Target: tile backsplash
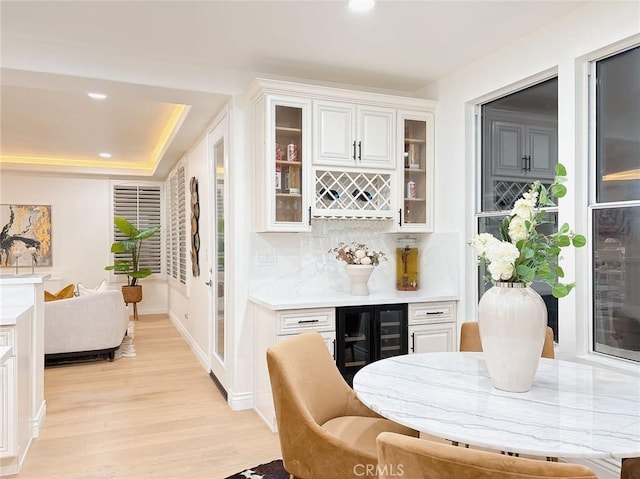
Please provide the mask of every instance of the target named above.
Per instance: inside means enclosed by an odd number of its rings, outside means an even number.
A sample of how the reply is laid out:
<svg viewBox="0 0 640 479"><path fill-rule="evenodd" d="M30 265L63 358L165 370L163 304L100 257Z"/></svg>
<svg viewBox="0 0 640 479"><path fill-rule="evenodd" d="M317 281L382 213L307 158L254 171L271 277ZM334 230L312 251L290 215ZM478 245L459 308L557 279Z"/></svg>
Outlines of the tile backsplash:
<svg viewBox="0 0 640 479"><path fill-rule="evenodd" d="M459 233L406 234L390 233L391 222L372 220L315 220L311 233L253 233L251 242L252 260L250 266L250 276L249 292L268 292L287 291L292 294L314 292L349 291L349 281L344 268L345 263L336 259L333 253L328 252L342 242L349 243L353 241L364 243L372 250L383 251L388 259L376 267L368 283L370 291L395 290L396 243L397 237L410 236L417 239L420 261L420 290L435 294L458 294L459 257L461 246Z"/></svg>

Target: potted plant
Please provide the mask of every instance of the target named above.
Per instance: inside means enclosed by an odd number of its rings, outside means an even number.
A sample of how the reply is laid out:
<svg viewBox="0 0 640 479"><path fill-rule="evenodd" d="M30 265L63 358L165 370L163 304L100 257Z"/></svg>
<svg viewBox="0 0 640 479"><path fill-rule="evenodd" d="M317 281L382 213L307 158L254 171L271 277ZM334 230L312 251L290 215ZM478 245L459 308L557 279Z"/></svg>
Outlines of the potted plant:
<svg viewBox="0 0 640 479"><path fill-rule="evenodd" d="M126 303L136 303L142 300L142 286L137 284L138 280L147 277L152 274L152 270L148 268L140 268L139 264L142 241L154 235L159 229L159 227L153 227L141 232L126 219L121 217L115 217L114 222L119 231L126 236L126 239L114 242L111 247L111 252L118 254L124 253L129 255L129 259L124 259L116 260L114 264L105 267L105 270L111 270L126 274L127 278L127 285L122 286L123 297Z"/></svg>

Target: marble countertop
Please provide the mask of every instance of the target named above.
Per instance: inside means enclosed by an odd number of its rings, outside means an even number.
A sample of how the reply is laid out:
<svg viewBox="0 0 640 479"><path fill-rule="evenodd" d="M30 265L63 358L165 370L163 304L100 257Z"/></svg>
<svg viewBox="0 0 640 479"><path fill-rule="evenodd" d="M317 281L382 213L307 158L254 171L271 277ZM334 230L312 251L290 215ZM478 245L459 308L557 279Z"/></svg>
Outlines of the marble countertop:
<svg viewBox="0 0 640 479"><path fill-rule="evenodd" d="M15 305L9 305L3 304L0 308L0 325L15 325L20 317L31 309L32 305L19 304Z"/></svg>
<svg viewBox="0 0 640 479"><path fill-rule="evenodd" d="M366 366L355 375L353 385L359 399L379 414L406 426L450 440L487 448L540 456L575 458L611 458L640 457L640 379L594 366L559 360L541 359L532 389L525 393L509 393L492 388L482 353L425 353L399 356L374 362Z"/></svg>
<svg viewBox="0 0 640 479"><path fill-rule="evenodd" d="M46 273L44 274L35 273L33 274L29 273L21 274L11 274L8 273L4 274L0 274L0 285L29 284L36 284L43 283L50 275Z"/></svg>
<svg viewBox="0 0 640 479"><path fill-rule="evenodd" d="M0 366L4 364L9 357L13 354L13 347L9 346L0 346Z"/></svg>
<svg viewBox="0 0 640 479"><path fill-rule="evenodd" d="M270 310L280 310L314 308L348 306L383 304L414 303L444 301L453 301L458 299L458 295L448 294L435 294L416 291L409 292L392 290L392 291L371 292L368 296L356 296L346 293L333 291L289 294L285 291L276 293L259 293L249 294L249 300Z"/></svg>

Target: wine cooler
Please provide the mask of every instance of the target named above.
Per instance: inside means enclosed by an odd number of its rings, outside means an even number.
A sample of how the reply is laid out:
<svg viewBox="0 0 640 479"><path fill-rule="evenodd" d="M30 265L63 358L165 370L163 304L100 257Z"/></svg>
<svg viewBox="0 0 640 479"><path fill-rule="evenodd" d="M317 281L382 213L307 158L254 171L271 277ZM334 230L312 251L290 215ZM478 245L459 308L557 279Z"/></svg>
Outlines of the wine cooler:
<svg viewBox="0 0 640 479"><path fill-rule="evenodd" d="M340 307L336 308L336 361L338 368L347 382L352 385L354 374L365 365L377 360L407 353L408 337L407 304L393 304L389 305L359 306Z"/></svg>

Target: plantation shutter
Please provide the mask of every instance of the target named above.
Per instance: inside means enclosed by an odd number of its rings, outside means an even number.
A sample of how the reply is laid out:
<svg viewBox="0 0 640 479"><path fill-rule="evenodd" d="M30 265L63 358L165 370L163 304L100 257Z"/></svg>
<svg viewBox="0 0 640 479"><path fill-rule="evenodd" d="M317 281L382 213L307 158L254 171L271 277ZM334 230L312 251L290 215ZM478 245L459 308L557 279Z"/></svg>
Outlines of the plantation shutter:
<svg viewBox="0 0 640 479"><path fill-rule="evenodd" d="M166 183L166 199L167 223L168 233L166 237L166 254L167 274L183 284L186 284L187 266L187 258L186 243L187 239L186 226L186 201L185 170L184 166L180 166L170 175Z"/></svg>
<svg viewBox="0 0 640 479"><path fill-rule="evenodd" d="M161 225L161 186L145 185L114 185L113 193L114 197L114 216L126 218L130 222L140 231ZM139 264L140 269L150 268L153 273L162 273L162 267L161 259L162 251L161 234L155 234L142 242ZM120 241L127 238L114 226L114 241ZM115 260L131 259L128 254L115 254Z"/></svg>

